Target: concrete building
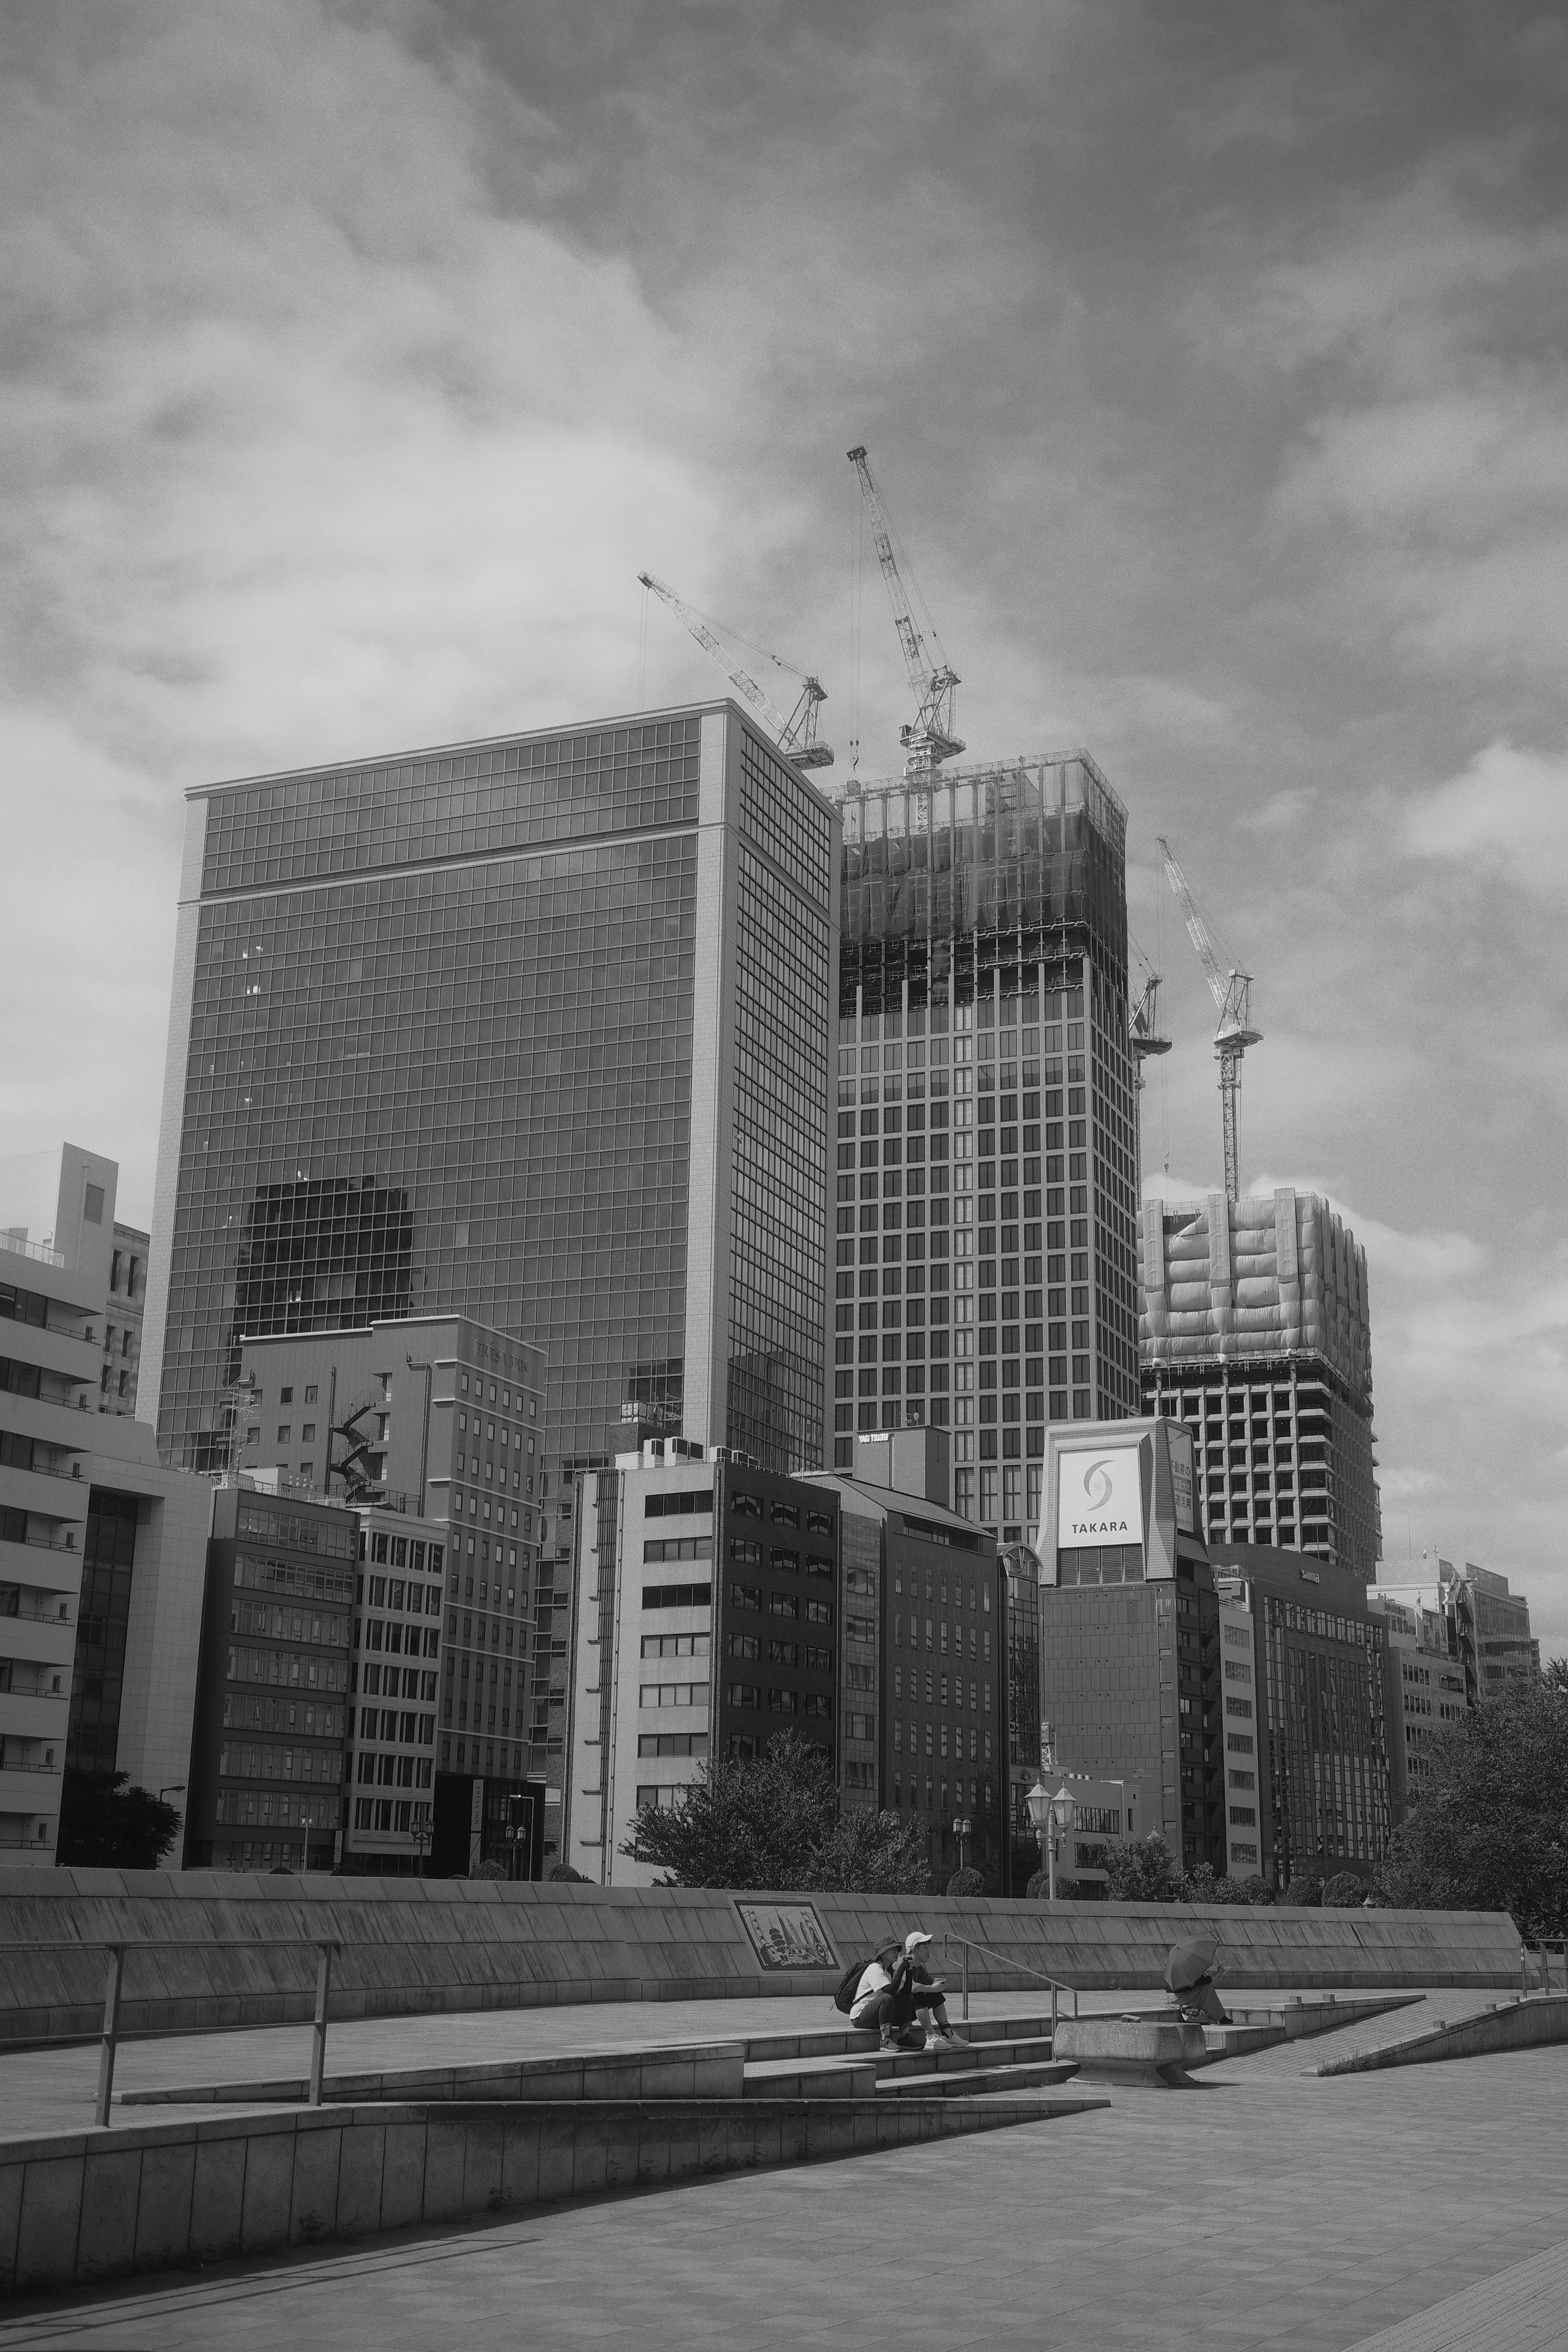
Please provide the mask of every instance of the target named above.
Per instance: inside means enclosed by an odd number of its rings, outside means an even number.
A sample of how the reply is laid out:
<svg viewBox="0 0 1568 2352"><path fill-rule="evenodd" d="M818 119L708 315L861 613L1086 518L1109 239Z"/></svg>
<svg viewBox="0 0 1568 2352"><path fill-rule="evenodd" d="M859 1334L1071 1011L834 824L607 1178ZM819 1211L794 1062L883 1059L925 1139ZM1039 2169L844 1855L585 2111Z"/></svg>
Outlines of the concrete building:
<svg viewBox="0 0 1568 2352"><path fill-rule="evenodd" d="M128 1774L132 1783L179 1799L184 1785L195 1703L210 1494L205 1483L163 1467L149 1427L122 1415L102 1389L104 1315L115 1300L117 1163L69 1145L61 1151L0 1165L0 1212L7 1236L0 1247L0 1847L48 1864L56 1859L64 1769Z"/></svg>
<svg viewBox="0 0 1568 2352"><path fill-rule="evenodd" d="M461 1778L461 1794L443 1793L442 1818L455 1802L467 1819L475 1780L490 1790L480 1809L531 1781L549 1786L547 1858L557 1859L564 1771L564 1694L551 1712L548 1659L532 1674L541 1611L547 1623L552 1604L552 1571L541 1572L546 1543L542 1361L539 1350L463 1315L377 1321L368 1328L242 1339L240 1377L223 1412L233 1414L232 1446L243 1474L267 1473L287 1493L340 1498L366 1511L378 1538L443 1550L448 1602L441 1647L437 1774ZM349 1849L384 1859L409 1845L358 1844L351 1820Z"/></svg>
<svg viewBox="0 0 1568 2352"><path fill-rule="evenodd" d="M100 1374L100 1411L112 1414L133 1418L137 1403L150 1234L118 1221L114 1222L108 1297L105 1303L103 1358Z"/></svg>
<svg viewBox="0 0 1568 2352"><path fill-rule="evenodd" d="M456 1664L457 1610L447 1608L447 1532L399 1513L374 1508L356 1512L358 1561L349 1672L342 1868L378 1874L422 1874L434 1835L437 1719L444 1671ZM507 1656L508 1692L514 1669L521 1682L527 1660ZM443 1627L449 1622L455 1638L443 1644Z"/></svg>
<svg viewBox="0 0 1568 2352"><path fill-rule="evenodd" d="M1296 1548L1373 1581L1381 1550L1381 1513L1376 1482L1365 1255L1325 1202L1282 1188L1270 1198L1226 1202L1217 1192L1197 1206L1146 1201L1139 1225L1140 1343L1143 1409L1183 1420L1194 1437L1205 1528L1210 1538Z"/></svg>
<svg viewBox="0 0 1568 2352"><path fill-rule="evenodd" d="M822 1460L828 1061L837 968L837 828L834 812L731 701L205 787L190 794L144 1344L168 1459L203 1471L228 1462L227 1396L241 1370L241 1342L456 1313L539 1345L547 1363L540 1478L550 1560L570 1560L572 1477L642 1435L681 1429L783 1470Z"/></svg>
<svg viewBox="0 0 1568 2352"><path fill-rule="evenodd" d="M1131 1414L1138 1407L1132 1069L1129 1059L1123 808L1087 752L848 787L844 793L831 1462L848 1469L857 1433L924 1422L952 1431L955 1509L1003 1545L1020 1542L1038 1517L1047 1423Z"/></svg>
<svg viewBox="0 0 1568 2352"><path fill-rule="evenodd" d="M1099 1779L1121 1778L1139 1788L1142 1833L1160 1832L1183 1868L1226 1864L1226 1777L1220 1623L1216 1596L1199 1517L1191 1434L1170 1419L1155 1417L1047 1431L1042 1514L1034 1547L1039 1563L1040 1717L1053 1727L1055 1752L1064 1768Z"/></svg>
<svg viewBox="0 0 1568 2352"><path fill-rule="evenodd" d="M1403 1782L1404 1738L1394 1702L1386 1624L1357 1571L1277 1547L1210 1540L1211 1565L1224 1611L1222 1634L1227 1830L1250 1844L1253 1823L1243 1818L1252 1806L1253 1759L1242 1742L1255 1737L1258 1853L1255 1867L1280 1891L1298 1874L1325 1878L1345 1870L1371 1877L1387 1845Z"/></svg>
<svg viewBox="0 0 1568 2352"><path fill-rule="evenodd" d="M640 1805L673 1806L712 1756L760 1755L773 1734L794 1728L834 1760L839 1620L839 1509L836 1494L678 1437L652 1441L580 1481L568 1738L570 1762L565 1859L586 1876L609 1885L651 1885L659 1874L623 1854Z"/></svg>
<svg viewBox="0 0 1568 2352"><path fill-rule="evenodd" d="M345 1505L268 1490L233 1479L215 1490L202 1631L199 1696L191 1749L184 1866L243 1870L333 1868L342 1859L351 1659L359 1532L354 1514Z"/></svg>
<svg viewBox="0 0 1568 2352"><path fill-rule="evenodd" d="M1443 1731L1463 1719L1468 1710L1463 1667L1449 1654L1447 1627L1443 1612L1422 1601L1405 1601L1381 1588L1368 1595L1369 1608L1385 1622L1394 1721L1401 1727L1401 1738L1391 1738L1391 1769L1397 1754L1402 1755L1402 1771L1391 1770L1394 1822L1396 1827L1430 1780L1433 1744Z"/></svg>
<svg viewBox="0 0 1568 2352"><path fill-rule="evenodd" d="M843 1572L840 1721L843 1801L847 1806L894 1811L924 1829L932 1870L944 1878L959 1866L960 1851L1005 1892L1007 1878L1005 1586L994 1538L946 1507L951 1474L948 1431L929 1426L857 1433L850 1472L813 1474L806 1483L830 1489L838 1498ZM961 1819L971 1824L961 1837L952 1825Z"/></svg>

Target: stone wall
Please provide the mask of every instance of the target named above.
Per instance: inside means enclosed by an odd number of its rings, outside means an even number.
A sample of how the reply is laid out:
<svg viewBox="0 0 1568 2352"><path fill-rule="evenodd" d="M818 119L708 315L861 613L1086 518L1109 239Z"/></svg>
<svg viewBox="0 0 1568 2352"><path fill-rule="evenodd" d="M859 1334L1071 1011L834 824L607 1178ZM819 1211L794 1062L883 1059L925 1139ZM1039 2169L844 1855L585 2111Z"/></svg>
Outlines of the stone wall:
<svg viewBox="0 0 1568 2352"><path fill-rule="evenodd" d="M337 1940L331 2015L341 2018L579 2002L828 1992L848 1963L918 1923L938 1938L936 1961L956 1981L960 1953L941 1959L946 1930L991 1948L970 1956L974 1990L1039 1990L1042 1975L1087 1990L1157 1988L1171 1941L1205 1925L1223 1945L1228 1986L1299 1990L1403 1985L1519 1988L1521 1948L1506 1915L1152 1906L827 1895L744 1898L811 1903L837 1958L834 1969L764 1970L743 1929L734 1898L720 1891L303 1876L0 1869L0 1947L9 1947L0 1966L0 2044L95 2033L101 2017L106 1941L128 1943L121 2024L126 2033L287 2021L312 2013L318 1938Z"/></svg>

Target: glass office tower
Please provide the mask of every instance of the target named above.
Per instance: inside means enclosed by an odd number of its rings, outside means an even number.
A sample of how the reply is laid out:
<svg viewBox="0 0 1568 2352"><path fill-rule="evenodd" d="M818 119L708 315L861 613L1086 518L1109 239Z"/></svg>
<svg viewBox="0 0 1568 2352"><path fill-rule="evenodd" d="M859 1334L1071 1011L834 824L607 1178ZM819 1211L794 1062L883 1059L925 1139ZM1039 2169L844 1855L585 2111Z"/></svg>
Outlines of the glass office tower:
<svg viewBox="0 0 1568 2352"><path fill-rule="evenodd" d="M855 787L844 794L832 1443L836 1465L850 1462L855 1431L930 1422L952 1429L954 1507L1009 1543L1023 1541L1037 1521L1047 1423L1120 1417L1138 1411L1133 1074L1127 1048L1124 809L1089 757L1081 752Z"/></svg>
<svg viewBox="0 0 1568 2352"><path fill-rule="evenodd" d="M241 1339L457 1311L538 1344L546 1361L546 1558L569 1550L570 1469L668 1430L736 1447L777 1470L820 1466L823 1427L827 1083L836 957L837 821L830 806L726 703L205 788L191 793L146 1328L147 1397L167 1459L200 1470L226 1462Z"/></svg>

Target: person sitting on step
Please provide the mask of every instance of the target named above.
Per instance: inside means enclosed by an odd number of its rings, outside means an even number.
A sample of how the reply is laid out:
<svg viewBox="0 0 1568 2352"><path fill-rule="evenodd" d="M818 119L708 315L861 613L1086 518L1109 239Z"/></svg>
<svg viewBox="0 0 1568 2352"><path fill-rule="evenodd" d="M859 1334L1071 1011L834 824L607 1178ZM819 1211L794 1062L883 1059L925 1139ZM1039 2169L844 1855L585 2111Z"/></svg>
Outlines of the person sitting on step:
<svg viewBox="0 0 1568 2352"><path fill-rule="evenodd" d="M946 2013L943 1981L931 1978L921 1957L932 1939L921 1930L910 1932L901 1946L895 1940L879 1948L864 1971L850 2012L852 2024L880 2027L880 2050L926 2049L929 2038L919 2015L928 2014L935 2037L951 2045L959 2042Z"/></svg>

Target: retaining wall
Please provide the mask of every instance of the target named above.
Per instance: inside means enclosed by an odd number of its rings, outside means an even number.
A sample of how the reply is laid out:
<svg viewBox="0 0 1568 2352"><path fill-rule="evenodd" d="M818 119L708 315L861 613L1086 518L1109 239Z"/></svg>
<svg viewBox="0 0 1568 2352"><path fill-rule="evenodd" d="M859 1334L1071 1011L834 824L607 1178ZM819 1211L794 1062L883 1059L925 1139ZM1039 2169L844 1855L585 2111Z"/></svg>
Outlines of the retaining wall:
<svg viewBox="0 0 1568 2352"><path fill-rule="evenodd" d="M887 2098L694 2100L449 2106L388 2105L171 2122L0 2144L0 2297L56 2291L123 2276L525 2209L540 2202L709 2174L822 2159L1088 2111L1105 2103L1102 2095L1049 2093L1007 2099Z"/></svg>
<svg viewBox="0 0 1568 2352"><path fill-rule="evenodd" d="M0 1943L37 1948L0 1954L0 2045L95 2033L101 2016L104 1962L97 1949L45 1949L119 1940L147 1947L127 1954L121 2026L127 2034L279 2022L310 2016L318 1937L338 1939L331 2015L340 2018L584 2002L828 1992L850 1961L917 1922L939 1939L946 1929L993 1948L1000 1959L970 1954L973 1989L1038 1992L1037 1971L1086 1990L1157 1989L1171 1942L1202 1926L1223 1946L1226 1986L1299 1990L1434 1986L1519 1988L1521 1948L1506 1915L1027 1903L997 1899L749 1896L746 1901L811 1904L837 1958L833 1969L763 1969L746 1935L733 1897L721 1891L195 1873L0 1870Z"/></svg>

